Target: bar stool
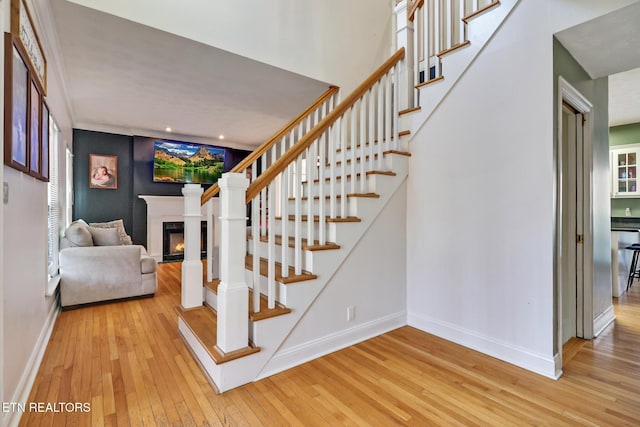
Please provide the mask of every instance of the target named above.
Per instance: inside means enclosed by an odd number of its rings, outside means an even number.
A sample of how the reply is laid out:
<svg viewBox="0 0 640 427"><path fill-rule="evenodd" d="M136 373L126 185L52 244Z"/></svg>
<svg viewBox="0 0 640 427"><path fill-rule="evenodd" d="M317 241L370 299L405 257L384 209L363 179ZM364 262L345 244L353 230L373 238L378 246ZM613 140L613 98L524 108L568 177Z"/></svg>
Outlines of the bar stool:
<svg viewBox="0 0 640 427"><path fill-rule="evenodd" d="M628 291L631 286L632 286L634 278L640 278L640 269L638 269L638 262L640 255L640 243L635 243L624 248L626 249L635 251L633 253L626 289Z"/></svg>

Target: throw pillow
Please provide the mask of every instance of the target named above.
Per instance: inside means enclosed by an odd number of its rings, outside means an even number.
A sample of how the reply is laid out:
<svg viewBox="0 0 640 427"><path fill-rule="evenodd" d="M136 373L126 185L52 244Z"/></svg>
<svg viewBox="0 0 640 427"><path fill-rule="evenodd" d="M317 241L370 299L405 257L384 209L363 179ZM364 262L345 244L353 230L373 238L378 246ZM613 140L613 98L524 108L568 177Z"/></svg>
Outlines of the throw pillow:
<svg viewBox="0 0 640 427"><path fill-rule="evenodd" d="M89 226L88 228L91 235L96 246L120 246L120 236L115 228L102 228Z"/></svg>
<svg viewBox="0 0 640 427"><path fill-rule="evenodd" d="M120 244L125 245L131 245L132 243L131 237L126 233L122 218L117 220L101 223L90 223L89 225L93 227L102 228L113 228L117 230L120 240Z"/></svg>
<svg viewBox="0 0 640 427"><path fill-rule="evenodd" d="M93 246L94 244L92 236L89 230L89 226L82 220L75 220L65 231L65 237L73 247L80 247Z"/></svg>

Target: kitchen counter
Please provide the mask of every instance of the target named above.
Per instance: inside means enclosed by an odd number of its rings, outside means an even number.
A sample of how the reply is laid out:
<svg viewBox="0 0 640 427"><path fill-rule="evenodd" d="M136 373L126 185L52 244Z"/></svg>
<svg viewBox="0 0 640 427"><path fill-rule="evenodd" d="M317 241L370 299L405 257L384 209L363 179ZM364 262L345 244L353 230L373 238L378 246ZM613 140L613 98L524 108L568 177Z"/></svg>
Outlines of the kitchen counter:
<svg viewBox="0 0 640 427"><path fill-rule="evenodd" d="M611 217L611 231L640 231L640 217Z"/></svg>
<svg viewBox="0 0 640 427"><path fill-rule="evenodd" d="M612 295L617 298L626 291L627 280L630 268L633 251L625 248L629 245L640 242L640 218L628 217L623 218L612 218L611 231L611 259L612 281Z"/></svg>

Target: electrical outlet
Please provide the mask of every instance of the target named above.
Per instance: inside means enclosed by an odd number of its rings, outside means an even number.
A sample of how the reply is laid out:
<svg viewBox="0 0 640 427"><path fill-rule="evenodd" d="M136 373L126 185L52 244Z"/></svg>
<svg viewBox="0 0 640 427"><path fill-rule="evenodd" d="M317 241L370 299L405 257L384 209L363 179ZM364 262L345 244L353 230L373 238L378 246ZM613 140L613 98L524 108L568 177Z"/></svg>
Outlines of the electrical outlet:
<svg viewBox="0 0 640 427"><path fill-rule="evenodd" d="M3 185L3 202L4 204L8 204L9 196L9 186L8 182L4 182Z"/></svg>
<svg viewBox="0 0 640 427"><path fill-rule="evenodd" d="M353 321L355 318L355 306L348 306L347 309L347 321Z"/></svg>

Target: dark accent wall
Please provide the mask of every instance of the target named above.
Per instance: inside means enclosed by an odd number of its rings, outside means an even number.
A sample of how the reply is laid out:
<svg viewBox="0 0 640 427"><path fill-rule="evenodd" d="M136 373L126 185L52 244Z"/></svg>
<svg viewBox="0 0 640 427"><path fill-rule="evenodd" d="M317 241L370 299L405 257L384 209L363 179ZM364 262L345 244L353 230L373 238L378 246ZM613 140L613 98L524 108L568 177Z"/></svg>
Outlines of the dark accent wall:
<svg viewBox="0 0 640 427"><path fill-rule="evenodd" d="M132 230L133 224L133 217L130 205L133 195L132 142L132 137L120 135L73 129L73 173L74 193L73 220L81 218L88 222L103 222L123 218L126 230ZM117 172L117 189L109 189L89 188L90 167L89 154L113 155L118 157Z"/></svg>
<svg viewBox="0 0 640 427"><path fill-rule="evenodd" d="M158 138L128 136L81 130L74 130L73 146L74 158L74 202L73 219L81 218L88 222L102 222L120 218L124 220L126 229L135 244L147 245L147 227L146 223L147 209L146 202L137 196L142 195L169 196L181 196L183 184L153 182L153 159L154 143ZM118 190L91 189L88 187L89 169L89 157L90 153L113 155L118 155ZM248 155L249 151L226 148L224 171L228 171ZM109 191L114 194L105 194ZM205 189L209 186L203 185Z"/></svg>

